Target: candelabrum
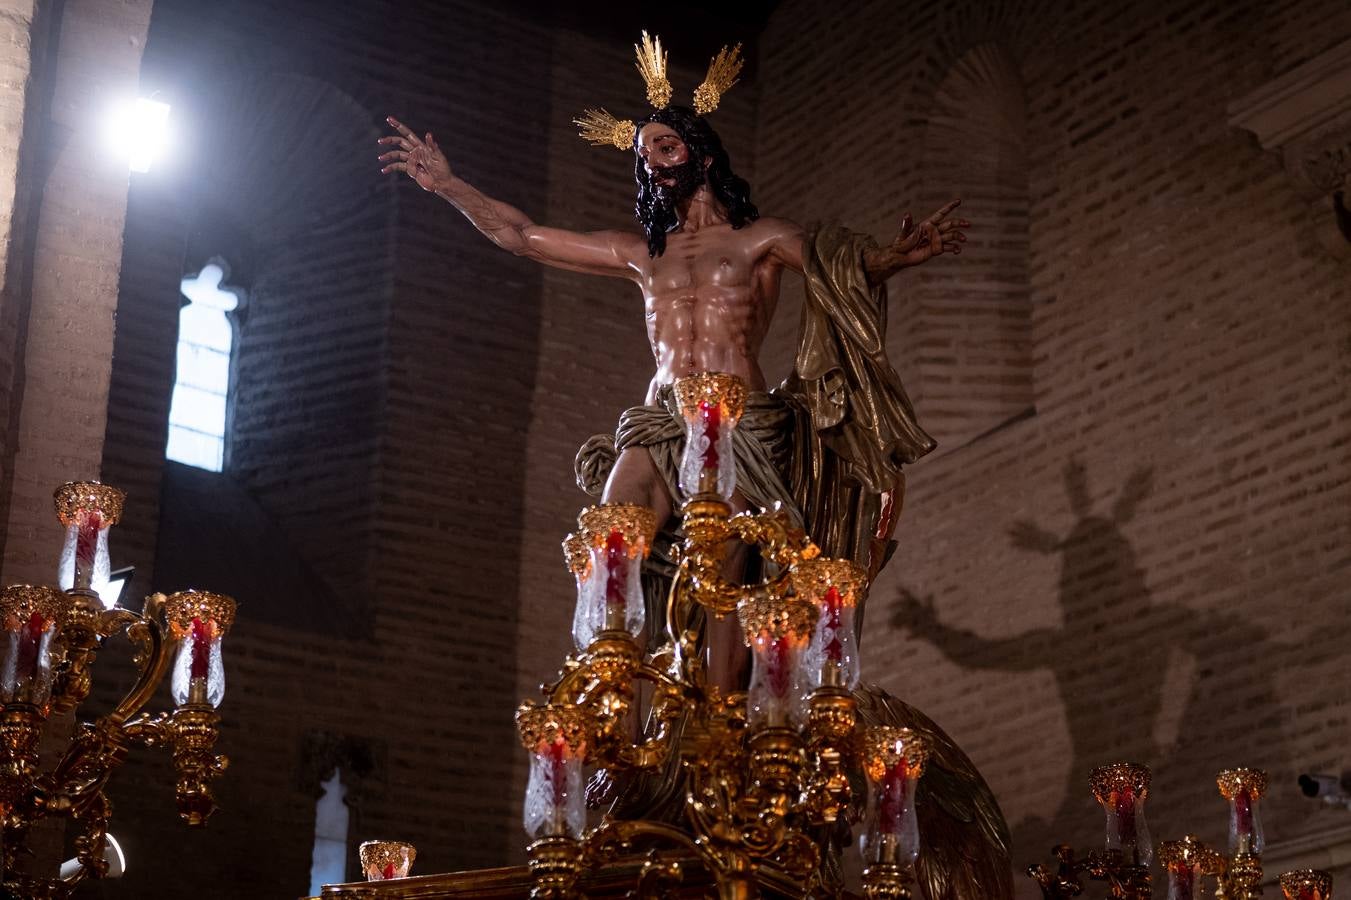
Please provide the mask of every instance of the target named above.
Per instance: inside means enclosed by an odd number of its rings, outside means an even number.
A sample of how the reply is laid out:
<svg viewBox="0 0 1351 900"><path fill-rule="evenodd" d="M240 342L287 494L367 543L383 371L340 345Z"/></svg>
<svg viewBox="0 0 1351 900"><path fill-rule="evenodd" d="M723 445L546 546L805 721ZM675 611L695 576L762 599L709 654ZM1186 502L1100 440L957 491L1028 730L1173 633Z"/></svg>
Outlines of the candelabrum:
<svg viewBox="0 0 1351 900"><path fill-rule="evenodd" d="M222 595L199 591L150 595L139 613L103 601L109 577L108 531L120 519L124 495L117 489L93 481L64 484L55 493L56 511L67 532L56 586L13 585L0 592L4 637L0 667L0 819L3 823L3 880L5 889L25 897L65 897L82 879L106 875L105 845L112 808L104 789L133 746L167 748L176 774L176 795L180 816L190 825L203 825L215 807L209 783L226 768L227 758L214 754L224 684L220 645L234 618L235 602ZM50 769L39 766L39 749L52 715L74 713L91 691L93 663L106 639L124 634L135 647L133 686L108 714L78 725ZM76 870L64 878L20 875L16 865L35 822L50 816L68 817L78 823ZM170 670L174 711L152 715L140 712Z"/></svg>
<svg viewBox="0 0 1351 900"><path fill-rule="evenodd" d="M1037 881L1046 900L1067 900L1084 892L1084 877L1106 883L1108 896L1120 900L1149 900L1153 893L1149 865L1156 855L1147 826L1144 808L1150 785L1150 769L1138 764L1122 763L1095 769L1090 777L1091 791L1106 813L1106 849L1079 857L1069 845L1057 845L1052 851L1058 861L1054 871L1038 863L1029 867L1026 873ZM1197 900L1202 877L1213 879L1216 900L1256 900L1262 896L1261 855L1265 842L1258 806L1267 784L1266 773L1252 768L1222 770L1217 777L1219 792L1229 803L1228 845L1225 853L1206 846L1193 835L1160 843L1157 856L1167 878L1168 900ZM1286 900L1331 900L1331 877L1318 870L1299 870L1282 874L1280 881Z"/></svg>
<svg viewBox="0 0 1351 900"><path fill-rule="evenodd" d="M572 632L577 649L556 682L543 688L544 703L524 702L517 712L518 729L531 761L524 811L534 898L572 898L580 876L622 856L647 855L638 877L638 896L666 896L692 865L712 879L721 900L753 898L764 884L795 896L840 894L838 867L822 865L831 843L823 837L858 811L847 772L865 771L869 788L862 847L868 897L907 897L919 846L913 795L927 755L922 737L905 728L859 728L853 694L860 675L853 616L868 586L865 572L850 561L825 559L784 510L732 515L736 477L733 438L746 391L731 375L707 374L679 380L673 388L687 428L678 481L685 496L676 571L661 622L649 622L639 573L659 525L646 507L610 503L581 511L578 530L564 541L565 560L578 585ZM684 785L683 821L607 818L588 830L582 776L589 765L606 769L620 783L637 774L674 772ZM735 615L753 662L748 691L723 693L710 677L697 622ZM728 576L730 548L737 541L756 546L770 576L745 585ZM665 642L645 653L648 630L664 627ZM647 694L646 725L638 727L638 697Z"/></svg>

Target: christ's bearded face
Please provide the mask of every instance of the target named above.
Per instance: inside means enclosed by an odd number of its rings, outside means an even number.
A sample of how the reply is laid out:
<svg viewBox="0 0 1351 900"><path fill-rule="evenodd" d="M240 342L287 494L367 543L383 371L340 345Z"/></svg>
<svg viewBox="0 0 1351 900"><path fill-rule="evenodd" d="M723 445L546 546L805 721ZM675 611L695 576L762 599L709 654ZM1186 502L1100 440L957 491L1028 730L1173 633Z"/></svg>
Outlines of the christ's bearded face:
<svg viewBox="0 0 1351 900"><path fill-rule="evenodd" d="M705 180L704 165L691 154L687 145L673 129L661 123L649 123L639 132L636 151L651 182L653 192L666 204L673 206L693 195Z"/></svg>

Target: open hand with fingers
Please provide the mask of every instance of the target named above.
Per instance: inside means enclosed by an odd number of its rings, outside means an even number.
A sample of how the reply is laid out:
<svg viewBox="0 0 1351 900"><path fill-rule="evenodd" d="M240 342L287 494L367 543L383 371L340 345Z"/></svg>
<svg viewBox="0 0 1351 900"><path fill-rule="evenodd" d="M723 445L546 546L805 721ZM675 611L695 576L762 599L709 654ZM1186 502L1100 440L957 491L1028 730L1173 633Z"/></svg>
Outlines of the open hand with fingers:
<svg viewBox="0 0 1351 900"><path fill-rule="evenodd" d="M383 173L402 171L414 179L419 186L428 191L435 191L445 188L451 180L452 174L448 161L429 131L422 140L406 126L390 116L387 121L399 134L380 138L378 142L383 145L393 145L397 148L379 155L379 160L386 164L382 169Z"/></svg>
<svg viewBox="0 0 1351 900"><path fill-rule="evenodd" d="M952 200L916 225L909 212L903 217L899 234L889 245L865 253L864 262L869 278L874 284L880 283L901 269L917 265L944 253L961 254L961 245L967 240L963 230L972 224L965 219L949 217L962 201Z"/></svg>

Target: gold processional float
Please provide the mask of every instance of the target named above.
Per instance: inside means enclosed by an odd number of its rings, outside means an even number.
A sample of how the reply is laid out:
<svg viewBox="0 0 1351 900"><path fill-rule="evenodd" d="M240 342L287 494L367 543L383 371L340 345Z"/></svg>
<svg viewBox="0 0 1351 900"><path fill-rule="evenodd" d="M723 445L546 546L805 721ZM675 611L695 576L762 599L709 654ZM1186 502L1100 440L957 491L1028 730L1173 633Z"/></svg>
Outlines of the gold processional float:
<svg viewBox="0 0 1351 900"><path fill-rule="evenodd" d="M58 569L59 587L14 584L0 591L0 617L3 621L3 655L0 667L0 818L3 824L2 883L8 897L65 898L84 880L122 874L121 852L108 830L112 807L104 790L133 747L165 748L173 758L179 815L190 825L203 826L216 807L209 783L226 769L227 759L214 753L224 687L221 642L233 621L236 603L227 596L196 590L147 596L140 613L119 607L109 591L108 532L121 516L124 493L93 481L61 485L55 492L56 512L67 533ZM107 638L123 634L135 648L133 686L110 712L89 722L73 723L73 715L92 691L92 666ZM72 820L78 829L75 858L44 873L33 827L50 816ZM140 712L170 670L174 711L152 715ZM43 758L55 760L48 768L40 765Z"/></svg>
<svg viewBox="0 0 1351 900"><path fill-rule="evenodd" d="M731 515L736 473L731 442L746 388L733 375L707 374L678 380L674 388L687 430L679 484L684 496L678 566L661 623L647 622L640 573L658 526L651 509L612 503L584 509L563 550L578 591L572 631L578 653L568 658L557 682L542 687L544 702L523 702L515 718L531 763L524 805L529 867L410 877L413 847L398 841L367 841L359 852L367 882L325 886L321 898L525 897L540 898L614 897L819 898L857 897L845 888L833 833L858 823L863 895L871 900L909 898L924 840L918 828L917 789L931 749L917 729L861 724L855 691L861 678L854 615L868 588L866 572L850 561L825 558L783 510ZM1083 893L1085 879L1104 882L1109 898L1144 900L1152 896L1151 862L1156 858L1143 813L1151 776L1144 766L1117 763L1092 772L1091 790L1106 812L1106 848L1080 858L1065 844L1053 849L1058 865L1028 867L1047 900L1067 900ZM1222 855L1191 836L1161 844L1157 856L1167 878L1168 900L1195 900L1204 876L1213 879L1217 900L1253 900L1261 895L1263 834L1257 809L1267 778L1255 769L1220 772L1217 785L1230 807L1228 853ZM586 767L600 767L619 779L676 771L684 786L683 820L605 818L588 830L584 780ZM735 614L753 657L748 691L726 694L710 683L696 627L698 611L718 618ZM754 546L777 574L751 586L729 582L722 574L733 540ZM1286 900L1331 900L1331 878L1324 871L1302 870L1280 876ZM664 627L666 641L648 655L638 638L650 627ZM636 729L640 683L646 685L645 728ZM856 796L866 780L866 805Z"/></svg>

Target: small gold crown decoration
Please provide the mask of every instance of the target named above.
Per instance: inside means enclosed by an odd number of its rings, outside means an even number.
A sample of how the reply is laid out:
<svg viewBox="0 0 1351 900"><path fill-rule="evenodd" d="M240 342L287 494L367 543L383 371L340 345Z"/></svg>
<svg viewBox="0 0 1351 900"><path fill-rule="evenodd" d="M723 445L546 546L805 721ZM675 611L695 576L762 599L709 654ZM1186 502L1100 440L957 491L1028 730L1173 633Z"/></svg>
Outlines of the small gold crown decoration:
<svg viewBox="0 0 1351 900"><path fill-rule="evenodd" d="M655 109L662 109L669 105L673 91L666 74L666 63L667 55L662 48L660 37L652 38L643 30L641 41L634 49L637 56L636 67L646 83L648 101Z"/></svg>
<svg viewBox="0 0 1351 900"><path fill-rule="evenodd" d="M740 56L741 43L731 48L723 47L710 63L704 82L694 92L694 110L700 115L707 115L717 109L721 96L735 84L744 63Z"/></svg>
<svg viewBox="0 0 1351 900"><path fill-rule="evenodd" d="M694 92L693 107L697 115L706 115L716 110L723 95L736 84L744 63L740 54L742 44L724 46L710 62L705 79ZM648 102L657 110L668 108L674 92L667 76L667 56L660 39L643 31L640 42L634 45L637 69L645 82ZM637 129L632 119L619 119L603 108L588 108L572 122L579 127L579 136L594 146L612 146L622 150L632 148Z"/></svg>
<svg viewBox="0 0 1351 900"><path fill-rule="evenodd" d="M586 109L580 117L572 120L580 129L579 135L594 146L612 145L621 151L632 148L637 125L631 120L617 120L607 109Z"/></svg>

